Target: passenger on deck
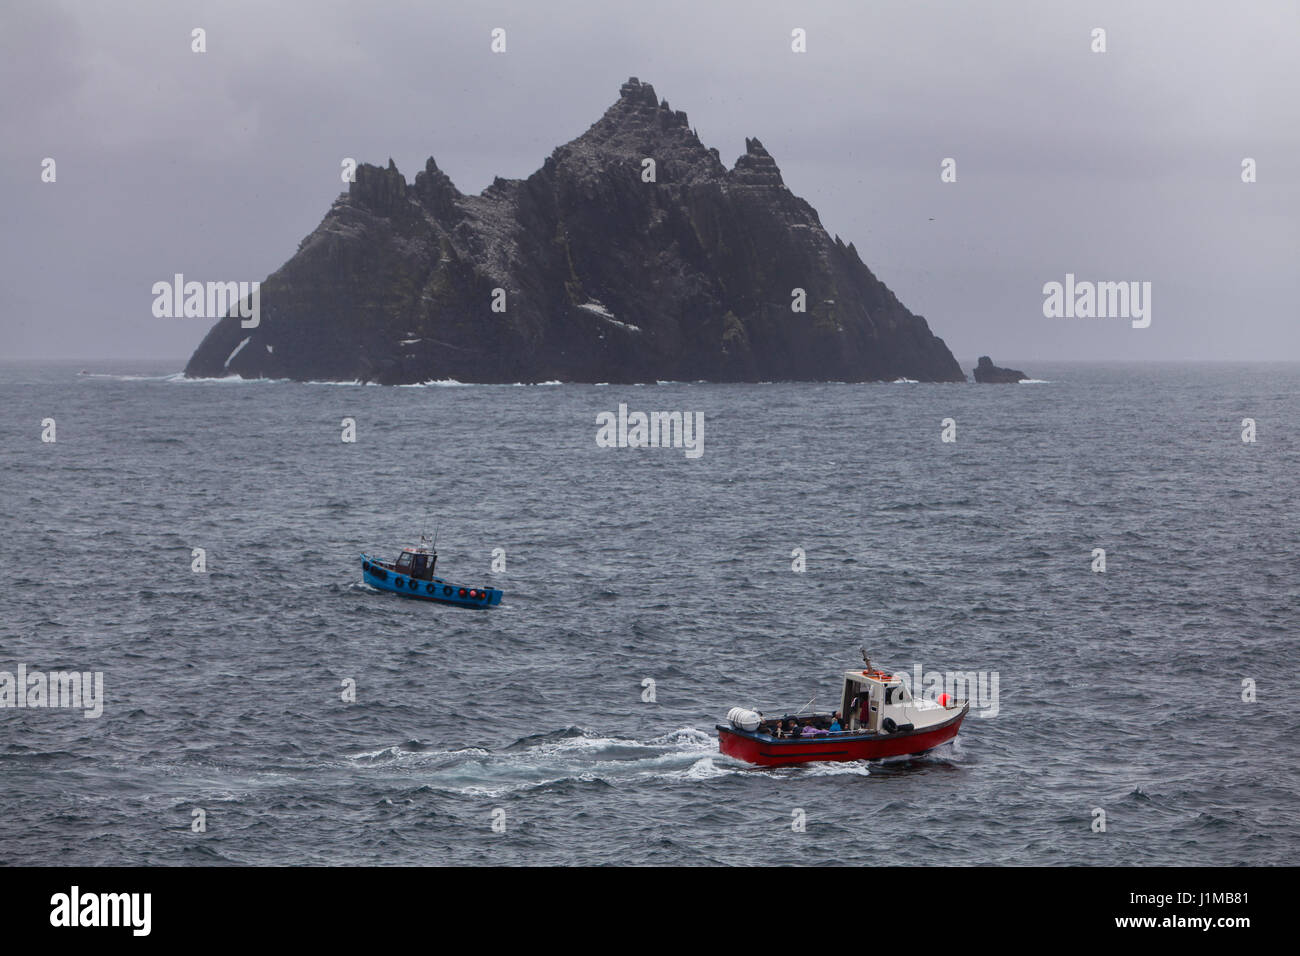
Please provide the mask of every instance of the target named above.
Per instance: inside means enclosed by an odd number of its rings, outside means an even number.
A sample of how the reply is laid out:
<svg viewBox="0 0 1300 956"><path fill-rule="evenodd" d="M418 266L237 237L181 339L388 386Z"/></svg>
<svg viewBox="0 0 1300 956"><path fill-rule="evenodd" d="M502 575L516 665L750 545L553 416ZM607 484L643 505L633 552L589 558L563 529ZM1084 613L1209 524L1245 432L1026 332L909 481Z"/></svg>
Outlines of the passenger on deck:
<svg viewBox="0 0 1300 956"><path fill-rule="evenodd" d="M834 714L833 718L828 730L833 733L842 731L844 729L841 725L841 713L837 710Z"/></svg>

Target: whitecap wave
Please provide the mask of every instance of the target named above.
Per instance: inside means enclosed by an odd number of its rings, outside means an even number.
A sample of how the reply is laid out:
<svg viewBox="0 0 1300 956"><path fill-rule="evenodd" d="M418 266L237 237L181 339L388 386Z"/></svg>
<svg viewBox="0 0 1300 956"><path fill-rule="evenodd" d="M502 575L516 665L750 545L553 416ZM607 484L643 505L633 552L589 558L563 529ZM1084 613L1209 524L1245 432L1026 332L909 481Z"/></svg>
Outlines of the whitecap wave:
<svg viewBox="0 0 1300 956"><path fill-rule="evenodd" d="M83 371L78 372L78 376L84 378L103 379L117 381L170 381L175 376L171 375L158 376L154 375L135 375L104 373L95 373Z"/></svg>
<svg viewBox="0 0 1300 956"><path fill-rule="evenodd" d="M712 757L701 757L684 770L671 770L662 774L663 779L684 780L708 780L731 775L740 772L737 768L729 766L718 766Z"/></svg>
<svg viewBox="0 0 1300 956"><path fill-rule="evenodd" d="M839 762L820 762L801 765L798 769L801 774L811 776L870 776L871 774L868 763L864 761L843 761Z"/></svg>
<svg viewBox="0 0 1300 956"><path fill-rule="evenodd" d="M292 383L289 379L255 378L245 378L236 374L220 377L194 377L186 376L182 371L166 377L164 381L175 384L196 385L222 385L241 384L254 385L283 384ZM325 384L337 384L335 383L321 383Z"/></svg>

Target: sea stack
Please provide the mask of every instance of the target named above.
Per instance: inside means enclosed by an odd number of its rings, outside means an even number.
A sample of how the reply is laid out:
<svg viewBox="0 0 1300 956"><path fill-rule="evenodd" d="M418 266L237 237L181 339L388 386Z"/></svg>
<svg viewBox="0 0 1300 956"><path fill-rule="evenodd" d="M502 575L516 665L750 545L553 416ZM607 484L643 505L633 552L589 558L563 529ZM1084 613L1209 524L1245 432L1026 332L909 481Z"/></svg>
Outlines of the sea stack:
<svg viewBox="0 0 1300 956"><path fill-rule="evenodd" d="M360 165L350 185L290 260L261 284L260 320L254 329L229 314L211 329L184 369L188 376L411 383L447 379L478 383L714 381L965 381L948 347L863 264L856 247L826 233L814 208L792 193L775 161L757 137L746 140L746 150L730 170L698 137L683 112L660 100L651 85L631 78L599 121L575 140L557 148L527 180L497 179L479 195L463 195L431 157L410 184L395 166Z"/></svg>
<svg viewBox="0 0 1300 956"><path fill-rule="evenodd" d="M999 384L1017 383L1028 378L1026 374L1018 370L996 367L989 356L981 356L974 371L974 378L976 383Z"/></svg>

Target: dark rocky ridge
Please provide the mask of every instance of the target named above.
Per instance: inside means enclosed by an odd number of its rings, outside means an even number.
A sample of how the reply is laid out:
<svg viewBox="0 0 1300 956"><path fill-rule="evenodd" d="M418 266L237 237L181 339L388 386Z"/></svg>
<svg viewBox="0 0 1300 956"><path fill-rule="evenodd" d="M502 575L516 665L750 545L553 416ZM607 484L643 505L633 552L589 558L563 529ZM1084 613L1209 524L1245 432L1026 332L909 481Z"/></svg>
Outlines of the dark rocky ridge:
<svg viewBox="0 0 1300 956"><path fill-rule="evenodd" d="M651 382L657 380L966 380L951 352L862 262L854 246L826 234L813 207L789 191L775 162L757 139L746 139L746 152L730 171L690 128L686 114L658 100L652 87L630 78L617 101L585 134L558 149L527 180L496 180L478 196L462 195L431 158L409 185L395 166L359 165L354 181L291 259L262 284L260 326L245 330L233 314L217 322L184 369L188 376L377 381L394 384L451 378L467 382ZM792 288L806 290L806 313L792 312ZM657 182L642 182L642 160L654 158ZM506 289L507 312L491 311L495 288Z"/></svg>
<svg viewBox="0 0 1300 956"><path fill-rule="evenodd" d="M1000 384L1017 383L1028 378L1026 374L1018 370L994 366L989 356L981 356L976 367L973 372L975 381L979 383Z"/></svg>

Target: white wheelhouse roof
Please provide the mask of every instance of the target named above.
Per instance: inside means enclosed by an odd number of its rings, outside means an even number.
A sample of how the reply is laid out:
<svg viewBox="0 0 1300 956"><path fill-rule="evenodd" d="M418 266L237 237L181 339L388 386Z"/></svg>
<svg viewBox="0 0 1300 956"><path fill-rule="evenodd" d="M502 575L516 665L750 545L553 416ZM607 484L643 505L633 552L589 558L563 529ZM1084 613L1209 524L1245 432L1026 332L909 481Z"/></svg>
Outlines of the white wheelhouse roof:
<svg viewBox="0 0 1300 956"><path fill-rule="evenodd" d="M863 685L874 685L889 686L901 683L901 678L893 675L882 678L877 676L872 672L857 671L845 671L844 676L847 681Z"/></svg>

